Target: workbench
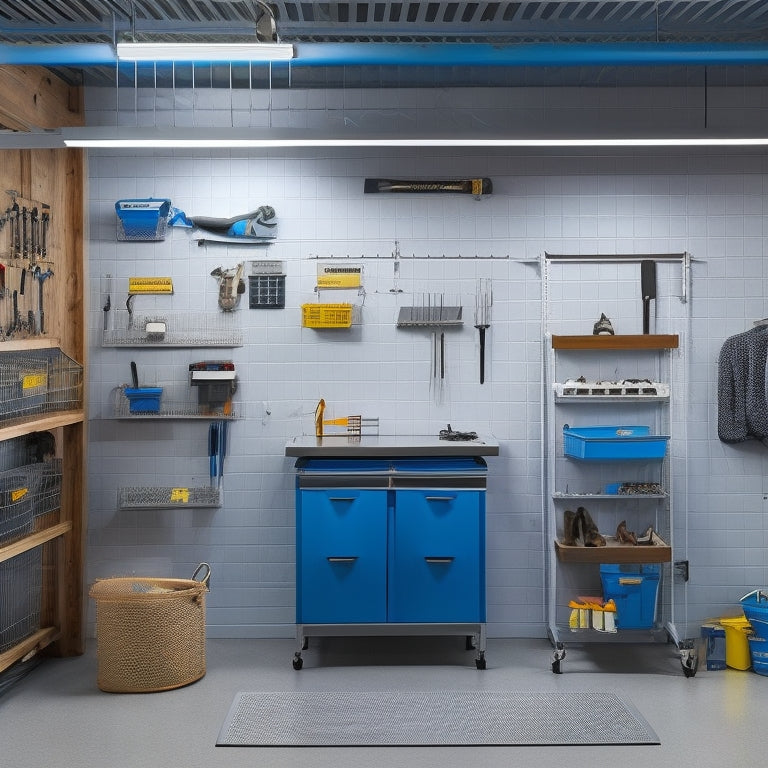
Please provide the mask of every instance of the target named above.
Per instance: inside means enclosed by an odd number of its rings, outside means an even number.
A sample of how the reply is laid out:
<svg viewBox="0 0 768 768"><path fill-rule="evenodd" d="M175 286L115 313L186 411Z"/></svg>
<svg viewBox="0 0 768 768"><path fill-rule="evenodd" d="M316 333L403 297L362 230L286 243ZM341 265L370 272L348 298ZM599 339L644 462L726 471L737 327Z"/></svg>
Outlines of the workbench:
<svg viewBox="0 0 768 768"><path fill-rule="evenodd" d="M286 444L285 455L296 458L296 596L297 649L292 663L297 670L303 667L302 653L313 636L458 635L467 637L467 649L474 649L477 669L486 667L485 544L485 504L487 465L483 457L498 455L498 444L495 440L449 441L435 437L335 436L318 438L302 436Z"/></svg>

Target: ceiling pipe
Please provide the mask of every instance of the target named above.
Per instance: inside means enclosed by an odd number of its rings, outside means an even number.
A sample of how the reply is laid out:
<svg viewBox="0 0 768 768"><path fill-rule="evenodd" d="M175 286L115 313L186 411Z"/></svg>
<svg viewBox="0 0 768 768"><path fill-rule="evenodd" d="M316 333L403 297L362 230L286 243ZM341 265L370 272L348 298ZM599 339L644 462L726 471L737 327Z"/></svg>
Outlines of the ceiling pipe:
<svg viewBox="0 0 768 768"><path fill-rule="evenodd" d="M455 67L506 66L564 67L569 66L636 66L761 65L768 64L768 44L738 43L633 43L518 43L501 46L481 43L296 43L296 57L289 63L272 63L271 66L401 66L451 66ZM27 65L83 67L113 65L117 62L114 46L107 44L56 44L44 45L0 44L0 65Z"/></svg>

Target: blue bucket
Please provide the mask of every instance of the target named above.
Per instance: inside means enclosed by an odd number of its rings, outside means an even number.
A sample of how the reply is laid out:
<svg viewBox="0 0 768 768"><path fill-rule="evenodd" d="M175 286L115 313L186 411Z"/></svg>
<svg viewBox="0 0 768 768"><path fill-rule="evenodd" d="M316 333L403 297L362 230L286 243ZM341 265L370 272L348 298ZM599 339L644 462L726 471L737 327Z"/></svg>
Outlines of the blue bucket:
<svg viewBox="0 0 768 768"><path fill-rule="evenodd" d="M762 637L758 637L754 635L750 635L748 639L753 671L759 674L768 676L768 639Z"/></svg>
<svg viewBox="0 0 768 768"><path fill-rule="evenodd" d="M740 601L745 617L749 620L755 635L760 638L764 638L768 639L768 593L758 589L742 597Z"/></svg>

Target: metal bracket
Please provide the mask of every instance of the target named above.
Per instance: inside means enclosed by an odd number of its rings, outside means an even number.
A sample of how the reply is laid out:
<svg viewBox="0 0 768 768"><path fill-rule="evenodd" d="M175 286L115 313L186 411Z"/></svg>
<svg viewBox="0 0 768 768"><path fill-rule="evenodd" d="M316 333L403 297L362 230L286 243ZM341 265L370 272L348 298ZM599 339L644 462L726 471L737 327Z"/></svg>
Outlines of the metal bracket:
<svg viewBox="0 0 768 768"><path fill-rule="evenodd" d="M685 583L689 581L689 560L683 560L674 562L674 568L676 575L680 576Z"/></svg>

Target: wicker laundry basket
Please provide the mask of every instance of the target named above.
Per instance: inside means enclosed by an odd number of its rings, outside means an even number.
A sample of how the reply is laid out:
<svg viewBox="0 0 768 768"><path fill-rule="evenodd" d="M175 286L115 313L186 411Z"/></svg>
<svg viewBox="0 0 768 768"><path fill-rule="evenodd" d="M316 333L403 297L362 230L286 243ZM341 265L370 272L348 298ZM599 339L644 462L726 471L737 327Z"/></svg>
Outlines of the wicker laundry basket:
<svg viewBox="0 0 768 768"><path fill-rule="evenodd" d="M205 594L209 589L210 567L203 562L190 579L148 578L125 577L97 580L89 591L96 604L98 687L107 692L153 692L174 689L196 681L205 675Z"/></svg>

